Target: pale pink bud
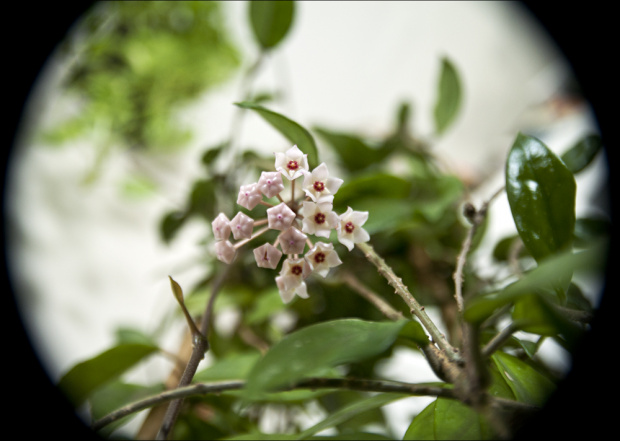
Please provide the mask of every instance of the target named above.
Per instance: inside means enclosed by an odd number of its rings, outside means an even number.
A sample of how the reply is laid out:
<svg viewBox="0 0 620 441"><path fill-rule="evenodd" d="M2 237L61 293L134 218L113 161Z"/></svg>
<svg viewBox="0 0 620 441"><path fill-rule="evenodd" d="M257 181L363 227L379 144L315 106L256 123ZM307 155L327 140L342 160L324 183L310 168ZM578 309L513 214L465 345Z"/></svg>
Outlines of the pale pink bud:
<svg viewBox="0 0 620 441"><path fill-rule="evenodd" d="M250 184L241 186L238 196L237 203L246 209L251 210L255 208L259 204L262 199L262 194L259 189L257 183Z"/></svg>
<svg viewBox="0 0 620 441"><path fill-rule="evenodd" d="M258 182L258 188L262 194L264 194L267 198L271 198L277 195L284 190L284 186L282 180L282 176L280 172L269 172L263 171Z"/></svg>
<svg viewBox="0 0 620 441"><path fill-rule="evenodd" d="M267 209L268 223L269 228L279 230L283 230L291 226L296 216L295 212L288 207L285 203L281 203L274 207Z"/></svg>
<svg viewBox="0 0 620 441"><path fill-rule="evenodd" d="M275 247L269 243L265 243L265 244L253 250L256 262L259 267L275 269L277 266L281 258L283 253Z"/></svg>
<svg viewBox="0 0 620 441"><path fill-rule="evenodd" d="M294 227L290 227L278 236L278 240L281 248L284 254L299 254L303 253L307 238L307 236L296 228Z"/></svg>
<svg viewBox="0 0 620 441"><path fill-rule="evenodd" d="M233 246L228 239L224 241L219 241L215 243L215 247L216 255L217 259L225 263L230 264L233 260L235 256L236 252Z"/></svg>
<svg viewBox="0 0 620 441"><path fill-rule="evenodd" d="M212 223L212 228L214 237L216 241L227 240L231 232L230 223L229 219L221 212L214 220Z"/></svg>
<svg viewBox="0 0 620 441"><path fill-rule="evenodd" d="M235 239L239 240L240 239L251 238L253 230L254 220L242 212L238 212L236 216L230 221L230 227L233 235Z"/></svg>

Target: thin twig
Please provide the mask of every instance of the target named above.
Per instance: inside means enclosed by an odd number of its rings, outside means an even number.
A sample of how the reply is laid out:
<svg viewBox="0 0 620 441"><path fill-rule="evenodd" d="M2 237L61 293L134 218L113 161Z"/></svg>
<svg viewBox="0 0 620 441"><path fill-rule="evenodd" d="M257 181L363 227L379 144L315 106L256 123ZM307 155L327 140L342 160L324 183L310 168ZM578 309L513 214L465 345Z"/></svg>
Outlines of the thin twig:
<svg viewBox="0 0 620 441"><path fill-rule="evenodd" d="M452 399L457 398L453 389L424 383L417 384L393 381L349 378L328 378L316 377L301 380L290 386L279 390L286 391L301 389L339 389L363 391L367 392L400 393L415 396L434 396ZM172 400L178 400L194 396L199 396L243 389L246 381L240 380L229 380L220 382L204 383L195 383L187 386L164 392L133 402L106 415L92 424L92 429L96 431L124 417L161 403ZM493 397L493 405L510 410L519 410L534 411L539 409L527 404L501 398Z"/></svg>
<svg viewBox="0 0 620 441"><path fill-rule="evenodd" d="M227 264L217 278L214 283L211 290L211 295L205 311L202 317L200 329L202 338L194 338L192 354L179 381L178 388L182 388L190 384L195 374L199 364L208 348L208 331L211 323L213 307L215 299L218 294L231 266ZM171 402L166 412L156 439L162 440L167 439L175 423L181 408L182 402L182 397Z"/></svg>
<svg viewBox="0 0 620 441"><path fill-rule="evenodd" d="M428 316L421 305L417 301L409 291L407 287L403 284L402 279L396 276L391 267L387 265L383 258L380 257L369 243L357 243L356 245L364 254L367 259L377 268L379 272L395 290L395 292L403 299L410 309L411 313L417 317L433 339L452 361L460 361L461 359L457 349L451 346L445 337L439 330L434 323Z"/></svg>
<svg viewBox="0 0 620 441"><path fill-rule="evenodd" d="M345 284L371 303L384 315L388 318L395 321L403 319L403 314L395 309L378 295L378 294L371 290L357 279L351 272L343 272L341 276Z"/></svg>
<svg viewBox="0 0 620 441"><path fill-rule="evenodd" d="M483 203L479 210L475 210L474 206L468 205L468 206L473 212L468 215L469 220L472 222L472 227L470 228L462 245L461 250L457 259L457 263L453 278L455 285L455 297L457 304L458 311L462 314L464 306L462 290L463 276L463 272L472 243L475 234L486 217L489 204L504 190L503 186L493 194L487 201Z"/></svg>

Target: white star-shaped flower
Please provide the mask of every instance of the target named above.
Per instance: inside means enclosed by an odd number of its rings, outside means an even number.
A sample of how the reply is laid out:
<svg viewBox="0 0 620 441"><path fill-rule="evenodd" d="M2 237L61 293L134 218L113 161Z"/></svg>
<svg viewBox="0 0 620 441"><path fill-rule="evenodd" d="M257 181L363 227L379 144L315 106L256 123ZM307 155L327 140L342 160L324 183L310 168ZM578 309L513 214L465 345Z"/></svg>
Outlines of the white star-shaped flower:
<svg viewBox="0 0 620 441"><path fill-rule="evenodd" d="M225 263L230 264L233 260L235 256L236 252L233 246L229 240L222 240L224 241L219 241L215 243L215 247L216 255L217 259Z"/></svg>
<svg viewBox="0 0 620 441"><path fill-rule="evenodd" d="M333 201L334 195L343 183L342 179L330 177L327 167L325 163L322 163L311 172L304 173L303 190L314 202Z"/></svg>
<svg viewBox="0 0 620 441"><path fill-rule="evenodd" d="M279 230L284 230L291 226L296 216L295 212L291 208L290 209L286 203L282 202L276 206L270 208L266 210L268 219L268 224L269 228Z"/></svg>
<svg viewBox="0 0 620 441"><path fill-rule="evenodd" d="M368 241L370 237L366 230L361 227L368 220L368 212L363 212L353 211L349 206L347 211L340 216L337 226L338 241L346 246L350 252L353 248L355 243L360 243Z"/></svg>
<svg viewBox="0 0 620 441"><path fill-rule="evenodd" d="M268 243L266 243L261 246L253 250L256 262L259 267L274 269L276 268L281 258L283 253L274 246Z"/></svg>
<svg viewBox="0 0 620 441"><path fill-rule="evenodd" d="M307 261L303 258L297 259L288 259L284 261L281 271L279 276L275 278L279 291L281 297L284 303L289 303L293 298L295 294L302 298L308 298L307 289L304 279L313 271Z"/></svg>
<svg viewBox="0 0 620 441"><path fill-rule="evenodd" d="M339 266L342 262L336 252L332 243L317 242L313 248L305 255L306 260L308 261L314 271L319 273L322 277L326 277L331 267Z"/></svg>
<svg viewBox="0 0 620 441"><path fill-rule="evenodd" d="M289 180L293 180L303 175L304 171L308 171L309 167L307 159L307 154L305 154L295 145L286 151L287 152L281 153L282 152L275 153L275 169L278 171Z"/></svg>
<svg viewBox="0 0 620 441"><path fill-rule="evenodd" d="M262 200L262 194L258 187L258 183L254 183L250 184L241 186L238 196L237 203L238 204L247 209L250 210L254 209Z"/></svg>
<svg viewBox="0 0 620 441"><path fill-rule="evenodd" d="M229 219L221 212L214 220L212 223L212 228L214 237L216 241L228 240L231 232L230 223Z"/></svg>
<svg viewBox="0 0 620 441"><path fill-rule="evenodd" d="M263 171L259 179L257 184L259 189L267 198L271 198L277 195L285 189L283 184L281 172L269 172Z"/></svg>
<svg viewBox="0 0 620 441"><path fill-rule="evenodd" d="M236 216L230 221L230 227L233 235L236 240L248 238L251 238L253 230L254 223L253 219L248 216L242 212L238 212Z"/></svg>
<svg viewBox="0 0 620 441"><path fill-rule="evenodd" d="M338 215L332 211L333 206L331 202L322 202L316 203L308 201L304 201L300 212L303 216L303 222L302 231L311 234L322 237L329 238L332 229L336 228L338 221Z"/></svg>
<svg viewBox="0 0 620 441"><path fill-rule="evenodd" d="M306 244L307 236L296 228L294 227L290 227L278 236L278 241L282 250L284 254L302 254Z"/></svg>

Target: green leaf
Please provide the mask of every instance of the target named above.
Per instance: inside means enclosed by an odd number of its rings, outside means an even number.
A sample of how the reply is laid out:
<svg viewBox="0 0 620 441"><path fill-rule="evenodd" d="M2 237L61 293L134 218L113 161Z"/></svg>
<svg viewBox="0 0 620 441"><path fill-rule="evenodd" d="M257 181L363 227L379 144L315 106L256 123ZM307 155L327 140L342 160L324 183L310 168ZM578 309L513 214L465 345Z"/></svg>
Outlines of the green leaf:
<svg viewBox="0 0 620 441"><path fill-rule="evenodd" d="M188 205L188 213L195 214L201 216L210 221L215 217L216 194L217 190L215 183L211 180L198 180L194 182L189 198Z"/></svg>
<svg viewBox="0 0 620 441"><path fill-rule="evenodd" d="M434 110L434 114L435 130L438 135L443 133L451 125L455 119L461 106L462 96L461 84L458 73L455 67L447 58L443 58L441 64L441 70L438 85L438 94Z"/></svg>
<svg viewBox="0 0 620 441"><path fill-rule="evenodd" d="M257 41L263 49L272 49L282 41L288 32L292 24L294 15L294 1L251 1L249 5L249 15L252 30Z"/></svg>
<svg viewBox="0 0 620 441"><path fill-rule="evenodd" d="M156 342L154 341L152 337L137 329L132 328L128 327L120 327L115 331L116 341L117 344L132 343L136 343L154 346L157 346Z"/></svg>
<svg viewBox="0 0 620 441"><path fill-rule="evenodd" d="M195 382L205 382L229 380L240 379L245 379L254 365L260 358L260 352L246 352L242 353L235 353L216 361L210 366L196 373L192 381Z"/></svg>
<svg viewBox="0 0 620 441"><path fill-rule="evenodd" d="M562 160L570 171L575 174L581 171L589 165L603 147L601 137L596 134L590 134L583 138L561 156Z"/></svg>
<svg viewBox="0 0 620 441"><path fill-rule="evenodd" d="M66 373L59 381L58 386L68 397L76 407L82 404L87 397L95 390L107 382L116 378L151 354L159 350L158 346L136 343L119 344L90 359L77 364Z"/></svg>
<svg viewBox="0 0 620 441"><path fill-rule="evenodd" d="M539 261L558 251L567 249L572 245L575 223L575 207L576 185L573 175L559 158L538 139L519 133L509 153L506 164L506 190L513 218L518 232L525 245L535 259Z"/></svg>
<svg viewBox="0 0 620 441"><path fill-rule="evenodd" d="M434 401L415 417L405 434L404 440L443 440L447 439L464 440L493 439L493 434L488 423L485 419L471 408L456 400L440 398Z"/></svg>
<svg viewBox="0 0 620 441"><path fill-rule="evenodd" d="M160 235L162 239L165 243L170 243L178 231L182 226L187 218L187 214L182 211L171 211L164 216L161 221L160 226Z"/></svg>
<svg viewBox="0 0 620 441"><path fill-rule="evenodd" d="M570 276L576 270L597 272L601 270L606 258L606 244L598 243L590 249L574 253L568 252L562 253L547 259L534 269L515 282L507 286L500 291L474 297L467 301L464 314L465 319L473 323L480 323L491 315L495 310L520 298L534 293L538 295L547 296L554 295L544 288L556 285L558 280L562 280Z"/></svg>
<svg viewBox="0 0 620 441"><path fill-rule="evenodd" d="M513 356L503 352L499 351L491 357L499 371L513 392L518 401L538 406L543 406L549 397L555 391L555 385L552 381L528 364Z"/></svg>
<svg viewBox="0 0 620 441"><path fill-rule="evenodd" d="M234 104L245 109L249 109L254 111L270 124L292 143L297 145L300 150L308 155L308 160L310 168L315 168L318 164L318 154L316 144L314 139L308 130L303 127L296 122L282 115L251 102L239 102Z"/></svg>
<svg viewBox="0 0 620 441"><path fill-rule="evenodd" d="M319 432L325 429L336 426L362 413L379 408L397 400L409 397L407 394L387 393L383 393L360 400L354 402L329 415L326 419L305 430L298 435L296 439L301 440L307 439Z"/></svg>
<svg viewBox="0 0 620 441"><path fill-rule="evenodd" d="M159 384L146 386L142 385L125 383L120 381L113 381L97 389L89 399L91 415L93 422L120 408L130 403L164 391L165 389L163 384ZM111 433L118 427L123 425L136 416L138 413L133 413L104 427L98 434L105 438L110 438Z"/></svg>
<svg viewBox="0 0 620 441"><path fill-rule="evenodd" d="M337 155L341 166L350 172L354 172L379 163L385 159L394 149L397 144L389 143L378 148L373 147L356 135L336 132L319 127L312 128L320 137L324 139Z"/></svg>
<svg viewBox="0 0 620 441"><path fill-rule="evenodd" d="M381 353L388 349L399 336L404 327L408 337L414 334L411 328L404 326L411 321L403 320L396 322L372 322L355 319L342 319L310 325L286 336L280 341L271 347L264 357L255 364L249 375L245 390L246 396L251 399L256 399L266 392L290 385L296 381L312 375L319 370L362 360Z"/></svg>

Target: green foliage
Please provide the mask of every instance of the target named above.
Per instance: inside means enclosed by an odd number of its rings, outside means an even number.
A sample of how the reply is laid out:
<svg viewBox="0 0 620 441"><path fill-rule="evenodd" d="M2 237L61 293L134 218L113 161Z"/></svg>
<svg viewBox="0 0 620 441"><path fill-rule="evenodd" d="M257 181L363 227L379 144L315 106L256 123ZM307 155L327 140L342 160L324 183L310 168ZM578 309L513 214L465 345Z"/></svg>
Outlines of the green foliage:
<svg viewBox="0 0 620 441"><path fill-rule="evenodd" d="M58 385L77 407L86 400L91 393L108 382L117 378L136 364L159 350L157 346L141 343L124 343L108 349L95 357L77 364L73 367L59 380Z"/></svg>
<svg viewBox="0 0 620 441"><path fill-rule="evenodd" d="M438 85L437 93L437 97L434 109L434 116L435 130L438 135L443 134L454 121L460 109L462 98L462 93L461 84L458 72L453 63L447 58L441 59L441 68Z"/></svg>
<svg viewBox="0 0 620 441"><path fill-rule="evenodd" d="M293 1L251 1L249 9L250 23L255 38L263 50L270 50L275 48L284 39L292 25L294 16L295 6Z"/></svg>
<svg viewBox="0 0 620 441"><path fill-rule="evenodd" d="M410 132L410 104L398 104L393 130L379 137L316 126L311 130L286 116L269 109L256 99L234 103L245 113L257 115L308 155L311 169L319 165L319 156L337 159L330 171L344 180L334 201L334 210L341 213L349 206L370 213L364 228L370 233L372 246L399 279L387 286L384 267L377 272L360 250L353 250L326 279L310 277L306 280L310 297L283 305L271 271L256 266L251 250L257 245L254 238L240 248L214 305L215 316L230 308L239 314L232 333L219 333L214 325L208 334L210 364L197 372L192 383L244 380L245 388L186 398L173 433L176 439L393 439L380 409L387 404L412 395L407 391L370 393L325 387L285 390L313 376L352 385L351 379L378 381L377 363L390 359L395 345L422 351L440 380L432 385L443 393L412 420L404 439L497 439L498 421L488 408L476 407L476 393L529 406L543 406L556 388L558 376L536 356L542 340L549 337L570 351L586 330L593 307L575 280L574 274L601 272L611 223L605 218L575 215L576 173L588 168L602 147L598 135L585 136L559 158L538 139L519 133L509 151L505 165L506 191L516 231L497 243L492 252L499 267L510 270L509 277L480 277L474 265L462 265L464 311L458 311L454 298L456 265L465 242L472 238L470 252L485 238L487 217L476 224L476 235L467 236L479 212L469 216L460 214L470 188L462 179L441 167L427 140ZM183 206L164 214L160 224L161 239L169 243L191 217L204 223L207 230L218 212L234 213L239 181L273 167L273 157L256 152L251 146L232 146L232 140L225 140L206 149L200 160L206 173L193 183ZM94 419L127 402L160 389L126 383L121 376L159 349L155 338L129 327L117 331L117 346L73 367L59 382L78 406L88 399ZM393 294L402 282L422 305L436 307L446 340L459 349L449 354L438 348L417 320L386 321L383 313L350 282L349 275L404 317L411 317L411 307ZM293 2L249 2L249 22L262 54L279 46L290 33L295 11ZM434 116L435 136L445 133L454 122L462 106L462 83L454 64L444 57L441 62ZM210 250L204 263L204 276L195 286L182 288L171 279L172 290L188 320L204 313L222 266L213 257L211 236L204 239ZM259 415L267 404L283 409L286 433L266 434L259 431ZM478 378L461 368L461 355L472 349L462 342L463 319L472 330L474 348L481 353ZM307 410L308 402L320 406L328 415L309 427L300 427L290 415ZM517 335L501 336L507 320L511 331L524 331L536 341ZM273 243L277 236L272 230L260 238ZM293 319L287 327L277 324L283 316ZM321 430L333 428L337 434L323 437ZM368 433L370 424L380 427L380 433ZM229 155L229 171L219 168ZM257 206L258 218L265 215L265 207ZM433 361L434 347L442 356ZM460 376L446 375L456 368ZM332 235L328 240L341 247ZM178 319L181 310L170 314Z"/></svg>
<svg viewBox="0 0 620 441"><path fill-rule="evenodd" d="M571 246L575 223L575 207L576 185L573 175L563 162L541 142L534 138L519 133L510 151L506 164L506 191L517 230L524 244L537 262L556 252L564 250Z"/></svg>
<svg viewBox="0 0 620 441"><path fill-rule="evenodd" d="M316 144L313 137L308 130L303 127L296 122L278 113L251 102L240 102L235 104L241 108L253 110L292 143L297 145L302 151L308 155L308 161L311 168L318 166L318 154Z"/></svg>
<svg viewBox="0 0 620 441"><path fill-rule="evenodd" d="M417 322L402 321L396 322L371 322L354 319L341 319L317 324L304 328L285 337L272 347L254 366L249 375L246 387L246 397L251 398L260 397L262 393L291 384L300 379L314 375L327 367L332 367L361 360L380 353L384 351L395 342L396 338L403 333L424 343L428 340ZM324 342L329 342L327 348Z"/></svg>
<svg viewBox="0 0 620 441"><path fill-rule="evenodd" d="M79 24L80 39L71 50L77 55L65 83L67 90L82 101L80 112L47 132L44 137L51 142L63 142L80 135L87 135L100 128L109 133L107 142L138 149L171 149L184 144L189 138L189 130L180 128L173 115L178 108L228 78L239 63L239 57L224 28L219 4L215 2L180 1L176 2L114 2L101 3L91 10Z"/></svg>

